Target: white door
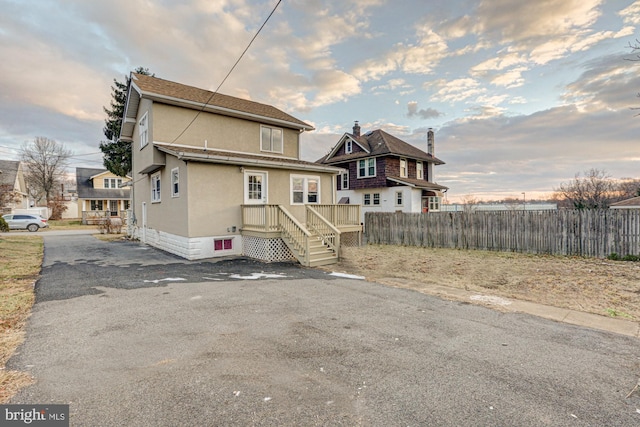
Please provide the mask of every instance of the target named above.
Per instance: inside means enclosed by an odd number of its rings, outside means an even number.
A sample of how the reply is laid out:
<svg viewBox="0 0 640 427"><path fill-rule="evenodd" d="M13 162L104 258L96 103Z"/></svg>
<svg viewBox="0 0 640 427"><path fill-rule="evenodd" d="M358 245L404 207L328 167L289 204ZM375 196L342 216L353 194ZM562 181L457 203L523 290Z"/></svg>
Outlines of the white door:
<svg viewBox="0 0 640 427"><path fill-rule="evenodd" d="M245 192L244 197L245 204L267 204L267 172L245 171L244 180L245 180L244 185Z"/></svg>

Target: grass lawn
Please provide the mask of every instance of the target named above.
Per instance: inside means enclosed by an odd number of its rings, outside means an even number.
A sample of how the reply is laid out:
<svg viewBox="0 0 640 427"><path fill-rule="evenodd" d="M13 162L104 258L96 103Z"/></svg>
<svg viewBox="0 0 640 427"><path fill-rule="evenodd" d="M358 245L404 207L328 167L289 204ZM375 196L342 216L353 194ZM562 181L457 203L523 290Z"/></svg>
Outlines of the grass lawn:
<svg viewBox="0 0 640 427"><path fill-rule="evenodd" d="M25 337L25 326L34 301L34 285L40 272L43 256L43 242L40 236L0 236L0 403L6 402L18 389L27 385L34 381L26 372L7 371L4 366L18 346L22 343Z"/></svg>

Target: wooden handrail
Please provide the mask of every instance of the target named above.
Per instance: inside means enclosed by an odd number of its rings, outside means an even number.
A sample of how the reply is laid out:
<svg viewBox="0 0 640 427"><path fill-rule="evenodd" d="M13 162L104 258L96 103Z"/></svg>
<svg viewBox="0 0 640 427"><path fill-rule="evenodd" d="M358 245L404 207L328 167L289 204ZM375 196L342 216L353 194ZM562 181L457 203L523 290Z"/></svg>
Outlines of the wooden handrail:
<svg viewBox="0 0 640 427"><path fill-rule="evenodd" d="M334 225L321 215L311 206L307 205L306 207L307 215L307 223L308 227L315 231L328 246L337 254L339 253L341 232Z"/></svg>

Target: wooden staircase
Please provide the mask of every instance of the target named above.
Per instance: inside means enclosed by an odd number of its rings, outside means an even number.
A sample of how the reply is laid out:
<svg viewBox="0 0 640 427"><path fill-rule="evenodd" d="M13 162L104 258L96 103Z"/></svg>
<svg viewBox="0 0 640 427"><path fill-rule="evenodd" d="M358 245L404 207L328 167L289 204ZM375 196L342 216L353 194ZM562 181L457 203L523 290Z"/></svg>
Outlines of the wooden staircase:
<svg viewBox="0 0 640 427"><path fill-rule="evenodd" d="M325 219L312 209L308 208L307 227L301 224L283 207L279 205L279 221L281 232L281 238L299 262L303 265L311 267L334 264L338 262L338 253L340 245L340 231L338 230ZM310 220L310 216L315 218Z"/></svg>

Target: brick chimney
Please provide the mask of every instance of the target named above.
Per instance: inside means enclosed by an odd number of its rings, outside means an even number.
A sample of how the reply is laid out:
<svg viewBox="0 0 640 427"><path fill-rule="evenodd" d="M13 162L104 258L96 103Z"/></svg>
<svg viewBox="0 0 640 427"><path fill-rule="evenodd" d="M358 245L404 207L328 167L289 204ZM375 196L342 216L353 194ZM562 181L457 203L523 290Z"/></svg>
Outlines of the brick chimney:
<svg viewBox="0 0 640 427"><path fill-rule="evenodd" d="M429 128L427 134L427 153L433 156L435 155L435 141L433 128Z"/></svg>
<svg viewBox="0 0 640 427"><path fill-rule="evenodd" d="M353 135L356 137L360 137L360 133L361 129L359 125L358 121L355 121L355 123L353 127Z"/></svg>

